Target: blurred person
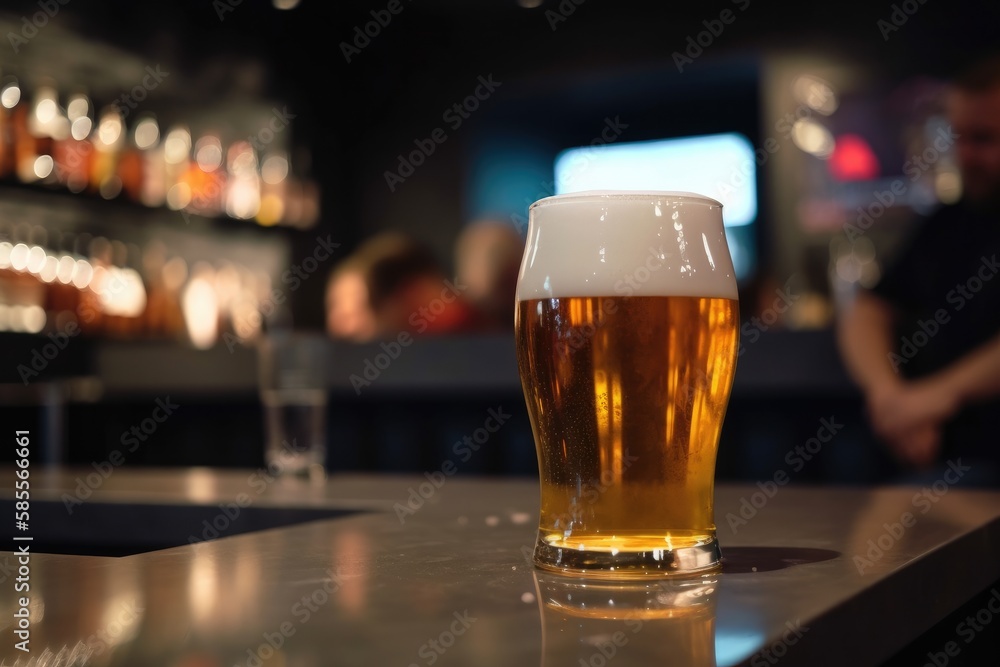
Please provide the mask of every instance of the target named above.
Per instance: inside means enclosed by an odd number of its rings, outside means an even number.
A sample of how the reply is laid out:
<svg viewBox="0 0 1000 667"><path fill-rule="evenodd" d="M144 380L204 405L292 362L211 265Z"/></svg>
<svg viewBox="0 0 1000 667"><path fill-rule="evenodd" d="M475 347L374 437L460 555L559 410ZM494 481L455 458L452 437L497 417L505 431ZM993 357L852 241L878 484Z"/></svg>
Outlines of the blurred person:
<svg viewBox="0 0 1000 667"><path fill-rule="evenodd" d="M349 257L339 263L335 269L331 272L326 291L326 323L328 333L333 337L360 343L372 340L376 335L376 318L370 306L367 279L364 263L355 257Z"/></svg>
<svg viewBox="0 0 1000 667"><path fill-rule="evenodd" d="M1000 484L1000 444L996 435L1000 408L1000 265L997 259L1000 249L1000 55L980 62L954 81L947 98L947 112L952 127L963 190L960 202L940 207L920 225L897 260L872 290L861 290L839 322L838 339L847 369L864 393L873 429L902 463L917 469L947 468L954 460L973 469L968 478L980 484Z"/></svg>
<svg viewBox="0 0 1000 667"><path fill-rule="evenodd" d="M431 251L408 236L398 232L384 232L366 241L332 273L327 293L327 326L331 335L358 342L397 337L399 333L428 334L474 331L482 328L482 319L465 299L463 286L449 280Z"/></svg>
<svg viewBox="0 0 1000 667"><path fill-rule="evenodd" d="M512 328L516 285L524 247L524 240L511 224L500 220L482 219L473 222L466 226L460 234L455 247L456 281L465 287L465 296L485 317L490 325L495 328L508 330Z"/></svg>

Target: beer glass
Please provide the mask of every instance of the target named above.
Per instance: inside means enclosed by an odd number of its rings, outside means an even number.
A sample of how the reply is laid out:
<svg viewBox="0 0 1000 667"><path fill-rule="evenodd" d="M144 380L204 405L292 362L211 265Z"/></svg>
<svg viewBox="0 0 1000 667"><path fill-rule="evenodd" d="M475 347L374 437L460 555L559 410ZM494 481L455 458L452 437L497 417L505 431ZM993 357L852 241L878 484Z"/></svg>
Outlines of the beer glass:
<svg viewBox="0 0 1000 667"><path fill-rule="evenodd" d="M537 451L541 486L541 512L533 562L544 569L595 576L657 575L709 571L721 564L713 516L714 475L718 441L735 370L739 323L737 289L719 202L691 193L614 191L567 194L541 199L530 207L528 236L517 284L515 322L518 365Z"/></svg>

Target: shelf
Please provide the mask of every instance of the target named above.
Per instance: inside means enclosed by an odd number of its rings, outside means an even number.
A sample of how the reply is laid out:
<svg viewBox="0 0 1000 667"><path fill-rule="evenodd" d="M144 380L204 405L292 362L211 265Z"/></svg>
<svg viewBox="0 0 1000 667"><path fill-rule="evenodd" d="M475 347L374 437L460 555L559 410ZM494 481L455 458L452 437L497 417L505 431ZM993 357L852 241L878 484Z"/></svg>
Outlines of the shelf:
<svg viewBox="0 0 1000 667"><path fill-rule="evenodd" d="M6 181L0 183L0 214L8 217L8 222L48 225L55 220L85 226L85 231L111 234L121 233L123 226L134 232L137 217L144 219L146 224L162 224L189 229L196 232L209 231L241 231L270 235L284 231L300 231L300 228L285 225L263 226L253 221L220 216L208 217L160 207L150 207L127 199L123 196L108 200L89 194L76 194L56 185L25 184Z"/></svg>
<svg viewBox="0 0 1000 667"><path fill-rule="evenodd" d="M329 341L328 390L363 399L389 395L453 394L467 392L497 392L518 394L521 390L513 336L500 333L474 336L440 336L417 338L386 365L382 343L360 345ZM85 355L65 367L69 373L89 375L99 380L105 396L170 392L225 394L245 394L257 391L257 360L254 348L235 344L231 352L224 343L207 350L198 350L169 341L121 342L105 340L73 341L73 355ZM858 393L843 369L831 329L811 331L771 331L762 333L754 343L745 343L745 352L739 358L733 392L735 398L765 398L785 395L851 397ZM46 337L21 334L0 335L0 345L16 338L20 347L7 358L30 358L32 348L49 342ZM352 381L353 375L369 384Z"/></svg>

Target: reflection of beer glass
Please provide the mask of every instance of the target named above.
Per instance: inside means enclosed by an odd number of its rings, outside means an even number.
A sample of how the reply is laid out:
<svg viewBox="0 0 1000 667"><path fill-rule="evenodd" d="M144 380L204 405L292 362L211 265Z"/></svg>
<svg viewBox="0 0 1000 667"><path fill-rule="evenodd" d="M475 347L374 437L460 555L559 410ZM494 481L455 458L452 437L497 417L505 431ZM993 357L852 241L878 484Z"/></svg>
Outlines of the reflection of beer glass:
<svg viewBox="0 0 1000 667"><path fill-rule="evenodd" d="M562 195L539 200L530 209L528 237L517 285L515 324L519 369L538 454L541 482L541 515L534 559L539 566L559 571L610 575L690 572L716 567L720 559L713 516L713 484L718 441L734 373L737 354L738 307L736 285L718 201L692 194L606 192Z"/></svg>
<svg viewBox="0 0 1000 667"><path fill-rule="evenodd" d="M536 571L535 579L542 622L543 667L613 665L615 657L628 656L621 664L663 664L667 655L669 664L684 665L688 667L716 667L715 628L717 578L713 576L677 577L639 582L592 580Z"/></svg>

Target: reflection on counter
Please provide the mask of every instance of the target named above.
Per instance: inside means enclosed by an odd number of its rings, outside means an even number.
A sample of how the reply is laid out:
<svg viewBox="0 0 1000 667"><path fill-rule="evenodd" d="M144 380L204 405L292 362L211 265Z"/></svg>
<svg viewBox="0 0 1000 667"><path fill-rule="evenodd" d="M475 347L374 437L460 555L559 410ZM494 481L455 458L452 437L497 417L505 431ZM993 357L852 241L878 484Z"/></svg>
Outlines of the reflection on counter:
<svg viewBox="0 0 1000 667"><path fill-rule="evenodd" d="M608 664L617 656L627 655L630 664L654 664L660 662L665 654L670 655L672 663L692 667L716 667L715 633L716 601L719 579L717 575L653 580L608 581L558 575L535 570L534 575L542 625L543 667L570 665L598 666Z"/></svg>

